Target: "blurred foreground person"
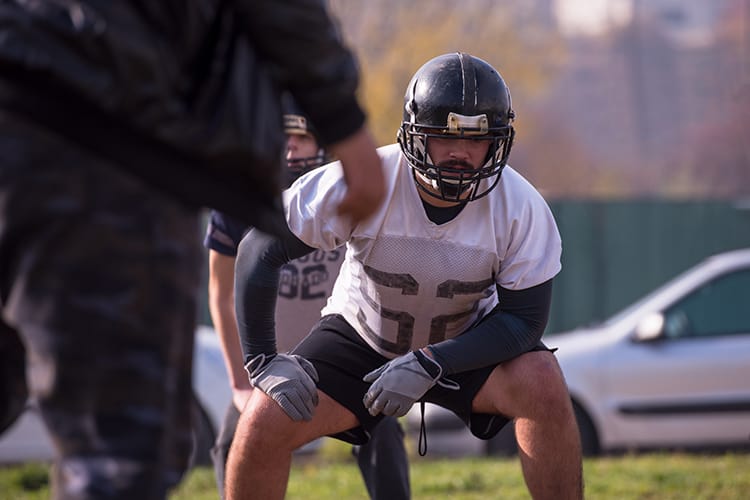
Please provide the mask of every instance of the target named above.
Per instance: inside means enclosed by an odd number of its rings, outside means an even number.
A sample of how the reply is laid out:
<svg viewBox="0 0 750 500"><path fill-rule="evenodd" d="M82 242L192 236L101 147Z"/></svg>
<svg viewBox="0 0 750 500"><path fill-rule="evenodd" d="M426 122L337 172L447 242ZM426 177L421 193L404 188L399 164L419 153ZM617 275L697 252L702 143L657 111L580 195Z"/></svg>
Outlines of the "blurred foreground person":
<svg viewBox="0 0 750 500"><path fill-rule="evenodd" d="M335 202L345 189L341 164L328 164L298 179L283 195L290 232L279 240L252 229L240 244L236 266L236 310L243 351L254 389L239 421L227 468L227 491L229 499L281 499L285 494L293 450L321 436L332 436L354 444L366 443L384 416L404 416L416 402L432 402L454 411L479 439L490 439L507 423L514 420L524 478L533 499L577 499L583 495L580 441L566 384L553 352L540 341L549 316L553 277L560 271L561 241L552 213L539 192L507 163L514 136L510 93L499 73L482 59L459 52L431 59L416 72L406 91L398 143L378 149L385 168L387 192L385 203L373 217L358 224L336 215ZM317 249L331 251L345 246L344 262L320 321L289 355L276 349L273 315L281 265ZM420 441L420 452L425 453L426 441Z"/></svg>
<svg viewBox="0 0 750 500"><path fill-rule="evenodd" d="M252 387L244 367L235 316L234 297L234 271L238 245L248 230L248 226L218 211L212 211L204 243L209 250L209 307L213 324L221 343L233 395L222 426L211 454L220 495L224 499L225 466L241 410L249 397ZM345 254L340 248L329 252L318 251L283 266L275 314L276 330L278 334L278 350L288 352L303 338L317 321L329 295ZM369 496L376 500L397 500L410 498L408 463L403 440L403 431L395 417L388 417L374 429L372 438L366 445L353 447ZM301 175L321 166L329 160L327 153L321 148L313 125L289 99L284 108L284 126L287 137L287 149L286 158L290 183Z"/></svg>
<svg viewBox="0 0 750 500"><path fill-rule="evenodd" d="M353 221L363 220L378 207L383 191L381 166L355 94L359 76L352 54L344 47L322 1L286 1L110 2L41 0L32 2L2 1L0 9L0 335L19 335L26 353L28 394L37 400L58 455L51 473L55 499L163 499L183 475L190 455L191 365L201 264L199 207L214 207L272 234L286 228L280 208L284 144L279 95L286 88L318 125L322 141L345 163L347 191L337 202L337 214ZM17 382L2 382L1 387L18 387ZM299 21L312 29L299 30ZM3 370L4 377L19 371Z"/></svg>

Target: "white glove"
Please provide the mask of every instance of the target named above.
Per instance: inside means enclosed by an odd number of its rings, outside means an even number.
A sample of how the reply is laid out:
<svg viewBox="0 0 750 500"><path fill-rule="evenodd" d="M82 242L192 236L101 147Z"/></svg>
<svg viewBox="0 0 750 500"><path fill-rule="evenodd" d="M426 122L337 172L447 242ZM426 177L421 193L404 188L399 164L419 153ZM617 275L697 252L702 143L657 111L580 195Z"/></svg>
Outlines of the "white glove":
<svg viewBox="0 0 750 500"><path fill-rule="evenodd" d="M387 415L398 417L405 415L416 401L423 397L425 393L437 383L444 387L457 390L459 386L453 381L438 381L442 376L442 368L437 362L425 355L420 351L415 351L394 359L365 375L363 379L366 382L373 382L370 388L365 395L363 401L370 414L374 416L380 413Z"/></svg>
<svg viewBox="0 0 750 500"><path fill-rule="evenodd" d="M272 356L261 354L254 357L246 364L245 368L249 375L251 384L261 390L273 399L293 421L311 420L315 406L318 404L318 396L316 384L318 380L318 375L313 365L306 359L298 355L278 354Z"/></svg>

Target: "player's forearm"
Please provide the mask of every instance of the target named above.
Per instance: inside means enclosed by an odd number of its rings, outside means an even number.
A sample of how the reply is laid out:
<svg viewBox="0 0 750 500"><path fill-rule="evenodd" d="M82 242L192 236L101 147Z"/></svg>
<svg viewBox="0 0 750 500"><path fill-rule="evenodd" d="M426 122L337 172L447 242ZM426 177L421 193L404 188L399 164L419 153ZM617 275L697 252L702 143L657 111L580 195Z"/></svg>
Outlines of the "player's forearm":
<svg viewBox="0 0 750 500"><path fill-rule="evenodd" d="M292 260L308 253L313 250L302 242L287 229L283 238L274 238L253 228L243 239L239 246L235 269L235 306L241 347L245 363L258 354L276 354L275 329L274 319L280 272L283 265Z"/></svg>
<svg viewBox="0 0 750 500"><path fill-rule="evenodd" d="M227 305L221 305L220 311L212 312L212 318L214 318L214 326L220 343L225 364L232 389L248 389L250 385L247 374L244 368L242 349L240 345L238 329L234 313L234 304L233 300Z"/></svg>
<svg viewBox="0 0 750 500"><path fill-rule="evenodd" d="M364 126L355 135L330 147L334 154L341 162L347 186L347 193L340 203L338 209L340 214L349 216L354 224L369 217L377 210L385 196L385 187L381 161L375 148L374 140L369 130Z"/></svg>
<svg viewBox="0 0 750 500"><path fill-rule="evenodd" d="M430 346L430 350L434 358L442 367L445 374L456 373L493 365L510 360L532 349L540 342L548 320L552 289L552 280L527 290L515 291L501 290L500 305L483 319L478 325L461 335Z"/></svg>
<svg viewBox="0 0 750 500"><path fill-rule="evenodd" d="M259 354L276 354L274 323L274 316L280 269L264 261L264 256L273 243L273 237L253 229L243 239L239 246L235 268L235 304L237 324L244 363Z"/></svg>
<svg viewBox="0 0 750 500"><path fill-rule="evenodd" d="M240 348L234 308L234 256L224 253L212 248L209 253L208 305L213 325L221 346L226 369L233 389L246 389L250 387L246 372L244 371L242 354Z"/></svg>

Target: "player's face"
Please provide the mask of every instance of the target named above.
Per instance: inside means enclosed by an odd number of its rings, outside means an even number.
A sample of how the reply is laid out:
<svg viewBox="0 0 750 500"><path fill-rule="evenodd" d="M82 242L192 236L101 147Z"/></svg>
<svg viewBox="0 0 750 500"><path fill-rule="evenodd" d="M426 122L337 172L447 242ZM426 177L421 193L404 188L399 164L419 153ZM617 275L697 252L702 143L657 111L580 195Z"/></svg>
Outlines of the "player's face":
<svg viewBox="0 0 750 500"><path fill-rule="evenodd" d="M470 171L478 169L484 164L492 140L475 140L451 138L440 138L430 137L427 144L427 151L433 164L439 167L444 167L452 170L445 170L442 175L448 179L452 177L458 178L461 174L455 171ZM440 193L436 188L424 182L420 183L432 192ZM465 196L469 195L468 189Z"/></svg>
<svg viewBox="0 0 750 500"><path fill-rule="evenodd" d="M312 134L287 134L287 138L286 159L289 160L312 157L316 156L319 148L316 140Z"/></svg>
<svg viewBox="0 0 750 500"><path fill-rule="evenodd" d="M491 143L491 140L476 140L449 138L437 138L431 137L428 142L428 153L434 164L441 167L448 167L457 169L474 170L480 168L484 161Z"/></svg>

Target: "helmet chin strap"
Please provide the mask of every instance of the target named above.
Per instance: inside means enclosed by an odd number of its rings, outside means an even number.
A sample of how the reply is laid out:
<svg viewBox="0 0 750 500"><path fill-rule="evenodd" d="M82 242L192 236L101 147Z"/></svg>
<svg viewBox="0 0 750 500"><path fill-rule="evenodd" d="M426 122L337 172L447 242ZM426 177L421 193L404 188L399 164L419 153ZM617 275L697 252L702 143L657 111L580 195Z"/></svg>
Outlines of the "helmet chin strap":
<svg viewBox="0 0 750 500"><path fill-rule="evenodd" d="M437 191L442 194L442 191L439 184L438 179L439 178L438 173L434 168L427 168L426 171L434 175L434 177L429 177L425 174L420 171L417 171L417 174L430 186ZM422 147L425 160L424 161L425 166L434 164L430 156L427 152L426 144L422 146Z"/></svg>
<svg viewBox="0 0 750 500"><path fill-rule="evenodd" d="M439 185L437 179L429 177L421 171L415 169L415 174L426 184L438 191L440 191ZM434 172L434 169L428 169L433 172Z"/></svg>

